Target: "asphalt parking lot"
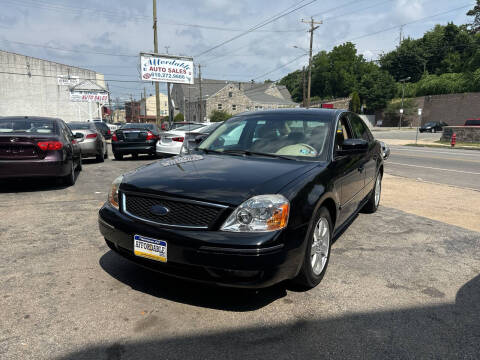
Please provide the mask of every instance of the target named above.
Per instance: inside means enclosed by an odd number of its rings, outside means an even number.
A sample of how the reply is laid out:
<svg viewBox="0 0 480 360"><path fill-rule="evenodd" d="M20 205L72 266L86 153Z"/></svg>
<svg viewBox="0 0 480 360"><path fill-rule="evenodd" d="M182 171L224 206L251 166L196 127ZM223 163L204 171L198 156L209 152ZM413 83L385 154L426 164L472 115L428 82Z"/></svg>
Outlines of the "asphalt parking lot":
<svg viewBox="0 0 480 360"><path fill-rule="evenodd" d="M0 184L0 318L0 358L11 359L222 359L380 358L479 358L480 351L480 233L382 205L374 215L360 214L334 244L329 267L322 284L306 293L287 283L256 292L211 287L165 277L138 267L112 253L104 243L97 226L97 211L105 200L110 183L119 174L155 160L141 156L137 162L128 158L123 161L108 160L100 164L87 160L75 186L66 188L45 182L13 182Z"/></svg>

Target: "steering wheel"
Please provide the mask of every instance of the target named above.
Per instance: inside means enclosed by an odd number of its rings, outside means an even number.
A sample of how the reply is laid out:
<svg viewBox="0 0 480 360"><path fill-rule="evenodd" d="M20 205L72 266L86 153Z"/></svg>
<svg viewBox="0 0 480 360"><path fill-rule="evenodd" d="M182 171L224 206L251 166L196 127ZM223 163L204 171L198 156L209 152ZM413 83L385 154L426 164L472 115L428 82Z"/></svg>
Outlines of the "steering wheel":
<svg viewBox="0 0 480 360"><path fill-rule="evenodd" d="M275 154L281 155L302 156L314 156L318 155L316 149L309 145L304 143L300 143L300 144L289 145L281 148L275 152L277 153Z"/></svg>

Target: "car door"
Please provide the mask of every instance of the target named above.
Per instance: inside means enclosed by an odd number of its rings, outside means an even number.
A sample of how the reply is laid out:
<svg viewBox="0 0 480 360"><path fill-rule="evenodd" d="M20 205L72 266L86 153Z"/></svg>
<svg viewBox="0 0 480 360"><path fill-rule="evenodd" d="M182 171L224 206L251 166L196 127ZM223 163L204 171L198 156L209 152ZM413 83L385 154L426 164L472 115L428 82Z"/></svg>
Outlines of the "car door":
<svg viewBox="0 0 480 360"><path fill-rule="evenodd" d="M353 132L350 126L348 113L343 113L338 120L335 137L333 166L338 177L335 183L336 188L340 190L340 211L338 221L341 225L348 217L354 213L358 206L360 200L360 196L364 186L364 178L362 166L363 154L359 153L353 153L345 154L341 152L342 148L342 144L344 140L354 137Z"/></svg>
<svg viewBox="0 0 480 360"><path fill-rule="evenodd" d="M363 176L363 184L361 187L365 189L364 194L365 196L369 193L373 186L373 181L375 177L376 173L376 166L378 158L378 151L376 151L376 146L375 141L373 137L368 128L361 118L357 114L350 113L349 116L354 138L362 139L368 142L368 150L362 154L361 161L361 172Z"/></svg>
<svg viewBox="0 0 480 360"><path fill-rule="evenodd" d="M73 134L67 125L61 119L60 123L61 129L65 143L65 147L67 150L67 157L71 157L74 161L78 158L80 157L80 147L77 142L74 138Z"/></svg>

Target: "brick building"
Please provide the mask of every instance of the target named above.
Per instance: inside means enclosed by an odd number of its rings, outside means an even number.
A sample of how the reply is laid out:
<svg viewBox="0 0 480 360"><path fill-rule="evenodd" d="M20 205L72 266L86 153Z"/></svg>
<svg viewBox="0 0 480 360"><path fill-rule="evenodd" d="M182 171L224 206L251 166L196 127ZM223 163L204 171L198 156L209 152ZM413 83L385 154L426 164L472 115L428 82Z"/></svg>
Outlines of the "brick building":
<svg viewBox="0 0 480 360"><path fill-rule="evenodd" d="M135 123L141 122L140 117L140 101L131 101L129 102L125 102L125 119L127 123Z"/></svg>
<svg viewBox="0 0 480 360"><path fill-rule="evenodd" d="M176 112L180 112L184 114L186 120L193 121L206 121L214 110L222 110L234 115L246 111L253 111L266 109L289 108L299 106L291 98L290 94L286 87L272 83L261 84L208 79L202 79L202 98L200 101L200 91L197 78L194 85L174 84L172 90L172 97ZM202 111L200 115L200 104Z"/></svg>

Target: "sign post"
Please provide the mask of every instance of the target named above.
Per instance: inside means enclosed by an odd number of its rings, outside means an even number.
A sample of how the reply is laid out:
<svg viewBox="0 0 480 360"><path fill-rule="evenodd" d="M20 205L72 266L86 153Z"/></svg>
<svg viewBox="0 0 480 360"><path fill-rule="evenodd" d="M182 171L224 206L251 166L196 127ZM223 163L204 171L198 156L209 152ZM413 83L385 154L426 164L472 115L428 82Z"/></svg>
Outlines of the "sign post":
<svg viewBox="0 0 480 360"><path fill-rule="evenodd" d="M417 145L418 139L418 135L419 129L421 122L422 108L418 108L418 114L419 120L417 125L416 134L416 140L415 144Z"/></svg>

